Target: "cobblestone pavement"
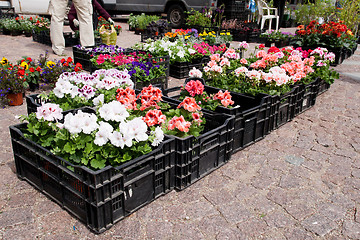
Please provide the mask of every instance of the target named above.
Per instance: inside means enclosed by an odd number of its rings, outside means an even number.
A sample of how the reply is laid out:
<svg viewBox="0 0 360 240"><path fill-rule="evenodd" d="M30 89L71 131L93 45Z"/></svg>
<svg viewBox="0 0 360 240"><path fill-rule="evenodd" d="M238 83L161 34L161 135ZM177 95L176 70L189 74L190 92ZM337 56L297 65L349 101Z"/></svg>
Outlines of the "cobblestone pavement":
<svg viewBox="0 0 360 240"><path fill-rule="evenodd" d="M229 163L182 191L174 191L160 198L121 221L102 234L96 235L91 232L80 222L25 181L21 181L16 177L8 126L18 122L13 116L26 113L26 105L10 107L0 110L0 174L0 238L5 239L153 239L283 239L293 240L314 239L360 239L360 79L360 50L336 69L342 72L340 80L336 81L328 91L318 97L316 105L290 122L273 132L264 139L233 155ZM12 37L0 36L0 44L3 55L15 60L24 53L36 58L45 47L22 37ZM129 46L136 40L128 38L131 34L125 30L122 35L128 41L118 42L120 46ZM66 52L71 56L71 49Z"/></svg>

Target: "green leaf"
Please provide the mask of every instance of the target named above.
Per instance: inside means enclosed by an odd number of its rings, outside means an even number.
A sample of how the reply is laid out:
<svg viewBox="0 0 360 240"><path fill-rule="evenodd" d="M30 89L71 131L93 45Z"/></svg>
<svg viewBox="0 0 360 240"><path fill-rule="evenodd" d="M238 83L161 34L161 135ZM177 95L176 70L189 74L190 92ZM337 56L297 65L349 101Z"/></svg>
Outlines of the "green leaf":
<svg viewBox="0 0 360 240"><path fill-rule="evenodd" d="M96 159L92 159L90 163L91 167L95 168L96 169L101 169L105 167L105 162L107 161L103 159L99 159L98 156Z"/></svg>

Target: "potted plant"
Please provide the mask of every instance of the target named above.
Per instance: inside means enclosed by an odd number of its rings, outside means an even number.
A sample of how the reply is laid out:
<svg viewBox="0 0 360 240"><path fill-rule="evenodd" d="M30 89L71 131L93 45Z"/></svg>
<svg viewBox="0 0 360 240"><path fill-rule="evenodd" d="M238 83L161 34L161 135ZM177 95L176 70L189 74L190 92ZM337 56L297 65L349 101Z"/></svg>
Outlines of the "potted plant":
<svg viewBox="0 0 360 240"><path fill-rule="evenodd" d="M23 103L23 94L25 90L25 85L23 79L19 73L20 70L17 65L13 65L4 57L0 62L0 99L3 104L8 104L13 106L22 105Z"/></svg>
<svg viewBox="0 0 360 240"><path fill-rule="evenodd" d="M23 20L20 20L21 29L23 30L26 37L31 37L32 35L32 30L34 27L34 26L30 21L26 19L21 19Z"/></svg>

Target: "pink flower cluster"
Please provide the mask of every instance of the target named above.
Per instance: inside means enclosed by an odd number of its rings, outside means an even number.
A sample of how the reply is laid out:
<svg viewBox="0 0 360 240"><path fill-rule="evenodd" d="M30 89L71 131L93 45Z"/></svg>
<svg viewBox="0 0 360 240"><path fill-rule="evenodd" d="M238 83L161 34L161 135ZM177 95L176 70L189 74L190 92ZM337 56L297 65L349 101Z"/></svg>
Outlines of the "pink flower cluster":
<svg viewBox="0 0 360 240"><path fill-rule="evenodd" d="M225 56L220 57L220 54L214 54L210 56L211 61L206 64L208 65L203 68L204 72L211 72L220 73L224 72L223 67L230 67L230 62L228 58L224 57Z"/></svg>
<svg viewBox="0 0 360 240"><path fill-rule="evenodd" d="M194 96L203 94L204 89L204 85L198 80L194 81L193 79L186 84L185 89L189 92L190 96L194 97Z"/></svg>
<svg viewBox="0 0 360 240"><path fill-rule="evenodd" d="M220 101L224 107L226 107L230 105L233 105L234 103L234 101L230 99L233 97L229 94L231 93L226 90L225 93L224 91L223 93L221 89L218 93L213 96L213 99L216 100L220 100Z"/></svg>
<svg viewBox="0 0 360 240"><path fill-rule="evenodd" d="M211 46L207 43L203 42L201 43L194 43L193 48L197 53L204 55L214 54L215 53L220 52L222 53L226 51L226 49L227 49L225 44L223 44L220 46Z"/></svg>

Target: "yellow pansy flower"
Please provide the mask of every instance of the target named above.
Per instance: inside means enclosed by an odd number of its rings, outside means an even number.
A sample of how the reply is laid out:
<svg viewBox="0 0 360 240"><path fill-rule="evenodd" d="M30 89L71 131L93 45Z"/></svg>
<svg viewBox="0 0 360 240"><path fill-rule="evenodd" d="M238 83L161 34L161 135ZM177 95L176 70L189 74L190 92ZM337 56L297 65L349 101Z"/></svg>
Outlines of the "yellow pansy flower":
<svg viewBox="0 0 360 240"><path fill-rule="evenodd" d="M230 32L227 32L226 35L230 35Z"/></svg>
<svg viewBox="0 0 360 240"><path fill-rule="evenodd" d="M26 70L29 68L27 63L25 62L23 62L19 65L22 67Z"/></svg>
<svg viewBox="0 0 360 240"><path fill-rule="evenodd" d="M48 61L46 64L48 68L52 69L56 64L54 64L56 63L52 61Z"/></svg>
<svg viewBox="0 0 360 240"><path fill-rule="evenodd" d="M353 36L353 34L351 30L347 30L347 34Z"/></svg>
<svg viewBox="0 0 360 240"><path fill-rule="evenodd" d="M225 33L220 33L220 35L225 35Z"/></svg>
<svg viewBox="0 0 360 240"><path fill-rule="evenodd" d="M8 58L7 60L4 56L0 62L3 66L4 65L8 64Z"/></svg>

